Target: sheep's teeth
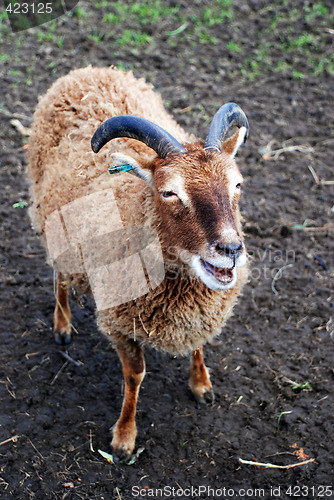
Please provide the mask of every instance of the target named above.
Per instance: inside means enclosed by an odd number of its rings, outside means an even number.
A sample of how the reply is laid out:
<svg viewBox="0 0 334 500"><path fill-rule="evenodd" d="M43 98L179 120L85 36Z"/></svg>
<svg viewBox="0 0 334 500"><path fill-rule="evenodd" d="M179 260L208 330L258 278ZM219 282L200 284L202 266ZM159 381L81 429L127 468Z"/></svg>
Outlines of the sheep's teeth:
<svg viewBox="0 0 334 500"><path fill-rule="evenodd" d="M207 272L208 272L214 276L218 281L227 283L232 281L233 279L233 268L224 268L216 267L209 263L210 262L202 261L203 265Z"/></svg>

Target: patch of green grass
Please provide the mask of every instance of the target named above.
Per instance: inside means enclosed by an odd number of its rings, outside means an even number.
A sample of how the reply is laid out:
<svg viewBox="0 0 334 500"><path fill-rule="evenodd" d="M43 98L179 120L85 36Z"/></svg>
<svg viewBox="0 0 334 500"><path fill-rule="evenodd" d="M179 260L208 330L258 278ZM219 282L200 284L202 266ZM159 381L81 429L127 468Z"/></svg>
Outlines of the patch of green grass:
<svg viewBox="0 0 334 500"><path fill-rule="evenodd" d="M226 46L227 50L233 53L237 53L238 54L242 53L242 47L237 43L233 41L231 41L226 44Z"/></svg>
<svg viewBox="0 0 334 500"><path fill-rule="evenodd" d="M292 386L292 389L299 392L305 390L310 391L314 390L313 389L309 381L307 381L303 383L297 383Z"/></svg>
<svg viewBox="0 0 334 500"><path fill-rule="evenodd" d="M116 39L116 43L121 46L136 46L146 44L150 42L152 38L152 36L144 32L136 31L135 31L131 29L125 29L121 37L120 37Z"/></svg>
<svg viewBox="0 0 334 500"><path fill-rule="evenodd" d="M47 29L42 29L38 30L37 34L37 38L40 44L49 43L56 45L60 48L62 48L64 44L64 36L58 36L56 33L56 23L48 23Z"/></svg>
<svg viewBox="0 0 334 500"><path fill-rule="evenodd" d="M41 27L37 32L37 38L39 42L39 43L43 44L45 42L54 42L56 36L55 31L56 33L56 24L55 22L51 22L46 26Z"/></svg>
<svg viewBox="0 0 334 500"><path fill-rule="evenodd" d="M266 30L266 32L270 32L270 30L275 30L279 24L280 18L279 14L276 14L273 19L272 19L270 23L270 27Z"/></svg>
<svg viewBox="0 0 334 500"><path fill-rule="evenodd" d="M211 28L221 24L222 25L227 21L232 19L234 15L233 4L231 0L213 0L210 5L210 7L204 7L195 15L190 18L190 27L193 28L188 30L188 34L193 37L193 45L199 42L201 44L217 44L218 42L216 35L211 32Z"/></svg>
<svg viewBox="0 0 334 500"><path fill-rule="evenodd" d="M58 73L57 72L57 67L56 69L57 63L56 61L53 61L49 63L48 66L51 70L52 74Z"/></svg>
<svg viewBox="0 0 334 500"><path fill-rule="evenodd" d="M110 8L110 11L103 16L103 21L111 25L128 22L132 19L144 26L150 23L155 23L161 20L165 19L178 13L180 9L180 5L169 6L162 0L142 0L133 2L125 3L119 0L113 3L107 2L100 2L101 6Z"/></svg>
<svg viewBox="0 0 334 500"><path fill-rule="evenodd" d="M103 22L115 28L121 26L125 27L122 36L118 36L117 43L121 45L130 45L132 47L152 42L152 38L150 26L166 21L176 27L164 33L169 37L168 42L170 46L176 46L176 42L187 39L194 47L197 44L218 44L218 38L212 28L229 20L234 16L233 0L212 0L209 7L207 4L198 7L194 14L179 4L169 5L163 0L138 0L128 4L119 0L114 3L109 4L102 18ZM105 5L102 1L98 5Z"/></svg>
<svg viewBox="0 0 334 500"><path fill-rule="evenodd" d="M0 11L0 26L4 21L7 22L5 21L9 18L7 18L7 14L6 11L2 11L1 13Z"/></svg>
<svg viewBox="0 0 334 500"><path fill-rule="evenodd" d="M201 33L200 33L198 38L200 44L207 44L216 45L218 44L218 40L216 36L208 34L209 33L203 32Z"/></svg>
<svg viewBox="0 0 334 500"><path fill-rule="evenodd" d="M286 13L279 9L281 8L275 5L268 7L269 13L272 9L273 13L273 16L270 21L268 26L264 31L266 34L275 32L275 30L285 30L283 31L289 30L294 31L294 23L300 19L300 11L296 8L292 8L291 5Z"/></svg>
<svg viewBox="0 0 334 500"><path fill-rule="evenodd" d="M179 12L180 6L178 5L171 7L161 0L155 0L151 1L143 0L140 2L134 2L130 7L130 13L139 19L140 23L144 25L150 22L154 23L162 19L166 19L169 17L173 16Z"/></svg>
<svg viewBox="0 0 334 500"><path fill-rule="evenodd" d="M246 67L241 68L241 74L251 81L254 81L256 77L260 76L263 72L260 63L254 59L250 57L249 57L245 59L245 65Z"/></svg>
<svg viewBox="0 0 334 500"><path fill-rule="evenodd" d="M303 10L298 10L292 6L290 0L276 1L262 9L263 14L269 19L269 23L261 23L261 28L257 34L259 39L263 37L266 41L265 45L260 44L251 51L251 56L240 46L242 50L237 53L243 56L243 60L238 69L246 79L252 80L271 73L280 73L295 79L305 79L308 75L320 76L324 74L334 74L334 57L330 47L330 40L323 28L324 22L326 22L326 28L334 22L333 13L320 1L306 5ZM226 48L232 52L234 42L239 40L233 40ZM273 60L279 61L273 64ZM307 26L305 30L305 21Z"/></svg>
<svg viewBox="0 0 334 500"><path fill-rule="evenodd" d="M220 0L212 2L212 7L205 7L201 13L201 19L204 25L211 27L224 22L232 19L234 14L233 7L233 2L229 0L218 1Z"/></svg>
<svg viewBox="0 0 334 500"><path fill-rule="evenodd" d="M285 60L283 59L278 61L277 65L273 68L274 72L282 73L285 74L291 71L291 64L290 64Z"/></svg>
<svg viewBox="0 0 334 500"><path fill-rule="evenodd" d="M26 208L28 205L29 204L25 201L20 200L20 201L13 204L12 207L16 209L18 208L23 209L21 208Z"/></svg>
<svg viewBox="0 0 334 500"><path fill-rule="evenodd" d="M100 1L94 1L93 3L94 7L99 8L97 9L106 8L110 6L110 0L104 0Z"/></svg>
<svg viewBox="0 0 334 500"><path fill-rule="evenodd" d="M95 27L88 32L87 37L88 40L91 40L98 44L103 40L105 35L104 32L100 31Z"/></svg>
<svg viewBox="0 0 334 500"><path fill-rule="evenodd" d="M0 35L3 35L9 32L10 30L9 23L6 11L2 11L1 13L0 11Z"/></svg>
<svg viewBox="0 0 334 500"><path fill-rule="evenodd" d="M9 54L5 53L4 54L0 54L0 63L3 63L8 61L9 59L10 61L11 56Z"/></svg>
<svg viewBox="0 0 334 500"><path fill-rule="evenodd" d="M119 17L116 13L112 12L108 12L103 16L102 21L108 23L109 25L113 25L118 23L119 21Z"/></svg>
<svg viewBox="0 0 334 500"><path fill-rule="evenodd" d="M73 15L79 19L80 20L81 20L87 17L87 12L82 7L78 6L74 9L75 10L68 13L71 14L73 12L72 16Z"/></svg>
<svg viewBox="0 0 334 500"><path fill-rule="evenodd" d="M284 417L286 415L288 415L292 413L292 411L282 411L279 415L277 421L277 431L279 430L281 419L282 421L282 417Z"/></svg>
<svg viewBox="0 0 334 500"><path fill-rule="evenodd" d="M328 8L321 2L317 2L310 6L305 6L304 8L306 15L306 20L309 21L313 19L317 18L321 16L327 16L328 12Z"/></svg>
<svg viewBox="0 0 334 500"><path fill-rule="evenodd" d="M57 41L57 45L59 48L63 48L64 44L64 36L60 36L58 40Z"/></svg>
<svg viewBox="0 0 334 500"><path fill-rule="evenodd" d="M328 73L330 75L334 76L334 54L332 53L327 55L322 56L319 58L311 58L309 59L309 63L313 68L313 72L316 76L320 75L324 73Z"/></svg>
<svg viewBox="0 0 334 500"><path fill-rule="evenodd" d="M292 71L292 78L297 79L304 79L305 77L305 76L302 72L298 71Z"/></svg>
<svg viewBox="0 0 334 500"><path fill-rule="evenodd" d="M17 76L21 75L21 72L17 70L11 69L9 69L8 74L14 77Z"/></svg>
<svg viewBox="0 0 334 500"><path fill-rule="evenodd" d="M103 16L102 21L113 27L124 26L123 33L116 38L116 43L122 47L129 46L132 48L150 43L153 38L148 28L149 25L156 24L163 20L176 15L180 9L180 5L169 6L162 0L140 0L130 3L125 3L119 0L114 3L107 3L108 11Z"/></svg>
<svg viewBox="0 0 334 500"><path fill-rule="evenodd" d="M119 70L123 71L127 71L126 72L134 69L134 67L133 63L126 63L126 64L122 62L118 62L116 66Z"/></svg>
<svg viewBox="0 0 334 500"><path fill-rule="evenodd" d="M194 36L192 41L192 45L195 46L199 43L202 44L207 44L207 43L211 44L216 45L218 41L216 36L211 34L210 33L207 29L200 24L199 24L195 26L194 32Z"/></svg>
<svg viewBox="0 0 334 500"><path fill-rule="evenodd" d="M283 44L283 49L284 49L288 51L292 51L296 49L301 49L306 47L304 46L316 45L316 38L314 34L306 32L304 32L299 36L295 38L293 37L288 37L288 41Z"/></svg>

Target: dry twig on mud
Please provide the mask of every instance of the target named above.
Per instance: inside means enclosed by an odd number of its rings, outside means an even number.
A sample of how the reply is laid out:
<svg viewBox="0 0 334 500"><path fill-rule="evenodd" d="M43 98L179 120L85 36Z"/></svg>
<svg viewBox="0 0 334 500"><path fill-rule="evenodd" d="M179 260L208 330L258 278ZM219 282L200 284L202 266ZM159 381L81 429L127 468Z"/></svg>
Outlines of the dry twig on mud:
<svg viewBox="0 0 334 500"><path fill-rule="evenodd" d="M55 376L51 382L50 386L54 385L54 384L58 378L60 374L63 370L68 364L68 361L66 361L58 371Z"/></svg>
<svg viewBox="0 0 334 500"><path fill-rule="evenodd" d="M312 166L313 165L308 165L308 169L309 169L313 177L316 184L318 185L320 184L320 180L319 177Z"/></svg>
<svg viewBox="0 0 334 500"><path fill-rule="evenodd" d="M264 160L278 160L280 155L286 152L298 152L306 154L314 153L314 148L310 146L305 144L293 145L286 145L286 143L283 143L281 148L273 150L272 149L273 144L278 144L278 142L272 139L267 145L260 149L260 152Z"/></svg>
<svg viewBox="0 0 334 500"><path fill-rule="evenodd" d="M334 184L334 180L324 180L320 179L314 168L313 169L312 165L308 165L308 169L309 169L313 177L316 184L319 185L332 185Z"/></svg>
<svg viewBox="0 0 334 500"><path fill-rule="evenodd" d="M10 122L13 127L23 136L29 137L31 134L31 129L26 127L17 119L12 119Z"/></svg>
<svg viewBox="0 0 334 500"><path fill-rule="evenodd" d="M93 435L90 429L89 431L89 437L90 451L94 453L95 453L95 451L93 445Z"/></svg>
<svg viewBox="0 0 334 500"><path fill-rule="evenodd" d="M246 465L250 465L258 467L270 468L283 469L289 469L301 466L306 465L315 461L315 457L308 460L301 462L288 465L279 465L268 463L263 463L255 461L250 461L239 458L239 462L242 464Z"/></svg>
<svg viewBox="0 0 334 500"><path fill-rule="evenodd" d="M1 442L0 441L0 446L1 446L7 443L11 442L16 443L19 437L19 435L14 435L16 436L12 436L12 437L5 440Z"/></svg>
<svg viewBox="0 0 334 500"><path fill-rule="evenodd" d="M15 112L13 113L5 109L1 108L0 110L0 114L10 118L16 118L20 120L25 120L29 122L30 124L32 121L32 117L24 114Z"/></svg>
<svg viewBox="0 0 334 500"><path fill-rule="evenodd" d="M74 360L71 356L66 353L67 352L62 351L58 350L60 351L56 351L68 361L72 363L76 366L78 367L83 365L84 364L83 362Z"/></svg>
<svg viewBox="0 0 334 500"><path fill-rule="evenodd" d="M271 287L273 292L278 296L279 294L275 287L275 283L281 276L283 271L287 268L292 267L292 264L288 264L279 269L275 275L272 281Z"/></svg>
<svg viewBox="0 0 334 500"><path fill-rule="evenodd" d="M122 500L122 498L119 490L116 486L117 500Z"/></svg>

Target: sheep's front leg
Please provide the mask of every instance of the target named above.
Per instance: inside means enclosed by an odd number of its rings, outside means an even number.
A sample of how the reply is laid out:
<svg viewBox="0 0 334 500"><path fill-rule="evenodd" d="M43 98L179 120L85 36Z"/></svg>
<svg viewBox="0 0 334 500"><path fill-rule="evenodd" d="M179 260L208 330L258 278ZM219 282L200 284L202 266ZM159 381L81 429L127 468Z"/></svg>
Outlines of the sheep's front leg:
<svg viewBox="0 0 334 500"><path fill-rule="evenodd" d="M190 369L189 386L191 390L196 398L200 403L211 402L214 400L214 394L212 386L210 379L209 372L204 363L203 356L203 346L193 351L192 356L192 360Z"/></svg>
<svg viewBox="0 0 334 500"><path fill-rule="evenodd" d="M145 375L145 362L142 348L134 341L129 339L125 339L121 343L117 343L115 347L122 363L123 374L125 383L125 388L122 409L120 417L113 428L113 438L111 444L113 451L113 455L116 461L123 460L127 460L130 458L135 446L135 441L137 432L135 419L137 399L140 385Z"/></svg>
<svg viewBox="0 0 334 500"><path fill-rule="evenodd" d="M68 300L68 285L65 281L61 273L57 273L57 286L56 305L54 313L54 335L55 339L58 344L68 344L71 339L71 313Z"/></svg>

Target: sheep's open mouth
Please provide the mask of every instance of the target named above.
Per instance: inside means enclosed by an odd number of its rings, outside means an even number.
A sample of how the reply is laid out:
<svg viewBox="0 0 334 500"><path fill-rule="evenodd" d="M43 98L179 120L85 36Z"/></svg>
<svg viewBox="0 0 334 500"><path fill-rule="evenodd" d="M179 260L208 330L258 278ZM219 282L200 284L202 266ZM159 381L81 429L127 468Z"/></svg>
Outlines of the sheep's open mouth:
<svg viewBox="0 0 334 500"><path fill-rule="evenodd" d="M201 259L201 264L205 271L212 275L216 279L223 284L228 284L232 282L234 277L233 268L223 268L215 267L211 264Z"/></svg>

